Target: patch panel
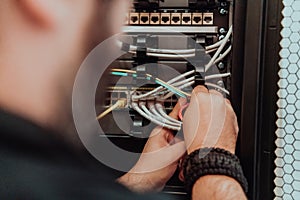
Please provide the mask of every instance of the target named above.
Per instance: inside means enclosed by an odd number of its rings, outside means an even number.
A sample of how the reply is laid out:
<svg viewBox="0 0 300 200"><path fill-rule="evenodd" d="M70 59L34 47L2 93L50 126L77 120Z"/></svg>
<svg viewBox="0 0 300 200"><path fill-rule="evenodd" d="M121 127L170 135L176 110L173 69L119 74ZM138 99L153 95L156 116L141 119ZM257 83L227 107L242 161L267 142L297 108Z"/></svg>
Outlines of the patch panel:
<svg viewBox="0 0 300 200"><path fill-rule="evenodd" d="M194 26L203 25L213 25L214 23L214 13L197 13L199 12L193 13L171 13L167 12L163 13L149 13L143 12L139 13L135 12L133 12L129 14L125 23L129 25L182 25L186 25L184 26L190 25Z"/></svg>

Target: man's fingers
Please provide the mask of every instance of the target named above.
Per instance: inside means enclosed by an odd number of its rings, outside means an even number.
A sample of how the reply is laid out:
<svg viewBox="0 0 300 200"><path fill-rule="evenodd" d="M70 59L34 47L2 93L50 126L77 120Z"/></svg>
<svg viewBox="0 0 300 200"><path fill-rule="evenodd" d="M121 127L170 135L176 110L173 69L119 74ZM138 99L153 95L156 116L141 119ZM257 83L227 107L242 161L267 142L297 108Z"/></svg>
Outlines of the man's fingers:
<svg viewBox="0 0 300 200"><path fill-rule="evenodd" d="M180 98L177 103L173 110L172 111L169 115L171 117L178 120L179 116L178 115L181 108L182 107L187 103L187 100L183 98Z"/></svg>
<svg viewBox="0 0 300 200"><path fill-rule="evenodd" d="M201 93L199 92L208 93L209 92L207 88L204 86L198 86L194 88L193 93L194 94Z"/></svg>
<svg viewBox="0 0 300 200"><path fill-rule="evenodd" d="M183 140L175 136L171 133L168 135L167 141L170 145L174 145L175 144L183 141Z"/></svg>
<svg viewBox="0 0 300 200"><path fill-rule="evenodd" d="M223 95L219 92L215 90L209 90L209 93L214 94L223 98Z"/></svg>
<svg viewBox="0 0 300 200"><path fill-rule="evenodd" d="M192 93L192 96L190 101L190 105L193 104L197 104L201 103L199 101L199 97L201 97L205 96L209 94L209 92L207 88L203 86L198 86L195 88L194 89Z"/></svg>
<svg viewBox="0 0 300 200"><path fill-rule="evenodd" d="M227 102L230 106L231 105L231 101L230 100L226 98L226 104Z"/></svg>
<svg viewBox="0 0 300 200"><path fill-rule="evenodd" d="M209 90L210 93L221 97L224 98L226 103L228 107L232 108L232 105L229 99L223 97L225 96L221 95L223 94L215 90Z"/></svg>

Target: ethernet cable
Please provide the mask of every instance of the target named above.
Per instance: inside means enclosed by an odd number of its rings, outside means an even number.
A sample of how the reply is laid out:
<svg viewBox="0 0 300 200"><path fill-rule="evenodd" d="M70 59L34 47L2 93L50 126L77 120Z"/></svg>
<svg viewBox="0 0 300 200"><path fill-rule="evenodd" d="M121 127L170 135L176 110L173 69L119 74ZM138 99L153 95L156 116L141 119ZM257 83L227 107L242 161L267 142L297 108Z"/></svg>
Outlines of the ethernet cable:
<svg viewBox="0 0 300 200"><path fill-rule="evenodd" d="M174 54L176 53L172 54L157 53L153 53L147 52L147 54L146 52L147 56L157 57L168 58L180 58L178 57L186 58L193 57L195 56L195 52L194 54ZM136 51L129 51L129 53L136 54Z"/></svg>
<svg viewBox="0 0 300 200"><path fill-rule="evenodd" d="M208 80L219 78L224 78L232 75L230 74L232 73L224 73L222 74L217 74L206 76L205 78L206 82ZM177 88L182 89L183 89L187 87L189 87L193 85L194 85L195 81L190 81L192 82L187 82L187 83ZM175 94L171 92L168 93L168 94L161 98L164 100L169 98ZM229 92L223 88L223 90L222 91L226 93L227 94L229 94ZM221 90L220 87L217 88ZM218 85L214 85L214 87L216 86ZM192 78L194 78L193 76Z"/></svg>
<svg viewBox="0 0 300 200"><path fill-rule="evenodd" d="M162 86L159 87L147 93L140 95L132 95L132 99L137 100L137 99L141 99L147 97L164 89ZM168 84L172 84L186 77L187 76L191 75L196 72L194 71L196 70L190 70L192 71L189 71L185 73L174 78L167 82Z"/></svg>
<svg viewBox="0 0 300 200"><path fill-rule="evenodd" d="M217 49L224 41L223 42L224 39L221 40L209 46L206 46L205 48L206 50Z"/></svg>
<svg viewBox="0 0 300 200"><path fill-rule="evenodd" d="M120 108L124 108L126 104L127 100L125 99L119 99L115 104L110 107L105 111L99 115L96 119L99 120L101 119L108 114L114 110Z"/></svg>
<svg viewBox="0 0 300 200"><path fill-rule="evenodd" d="M162 49L146 48L146 52L148 56L158 57L169 58L176 58L181 57L183 58L194 57L195 55L196 50L194 49L183 49L179 50L175 49ZM126 44L128 45L128 52L136 55L138 47L136 46ZM124 43L120 41L117 41L117 43L121 49Z"/></svg>
<svg viewBox="0 0 300 200"><path fill-rule="evenodd" d="M191 86L195 84L195 81L193 81L188 83L187 83L177 88L182 89L183 89ZM168 94L162 97L162 100L165 100L173 96L175 94L173 92L169 92Z"/></svg>
<svg viewBox="0 0 300 200"><path fill-rule="evenodd" d="M193 77L191 77L182 81L178 82L177 82L173 84L172 85L176 87L180 86L184 84L189 83L195 80L195 79L194 75Z"/></svg>
<svg viewBox="0 0 300 200"><path fill-rule="evenodd" d="M228 95L230 95L230 92L224 88L215 84L211 83L205 83L205 85L216 88L217 89L223 92Z"/></svg>
<svg viewBox="0 0 300 200"><path fill-rule="evenodd" d="M214 63L215 64L221 61L231 52L232 46L229 46L228 49L215 60Z"/></svg>
<svg viewBox="0 0 300 200"><path fill-rule="evenodd" d="M159 49L147 48L147 52L148 51L151 53L169 54L194 54L196 52L195 49L179 49L181 50L173 49Z"/></svg>
<svg viewBox="0 0 300 200"><path fill-rule="evenodd" d="M169 90L170 91L184 98L192 97L191 96L191 94L189 94L169 84L157 78L156 79L157 80L156 82L162 86L163 86Z"/></svg>
<svg viewBox="0 0 300 200"><path fill-rule="evenodd" d="M164 111L163 113L165 114L163 114L159 112L154 104L155 103L148 103L150 111L156 116L160 117L161 119L165 120L170 124L181 126L182 124L182 122L174 119L170 117L166 117L164 116L168 116ZM174 120L170 120L170 118L172 119Z"/></svg>
<svg viewBox="0 0 300 200"><path fill-rule="evenodd" d="M194 49L158 49L150 48L146 48L146 52L149 53L166 54L193 54L197 51ZM138 49L138 47L133 45L127 44L125 45L128 45L128 51L132 53L135 53ZM122 49L123 44L126 44L120 41L117 41L117 43Z"/></svg>
<svg viewBox="0 0 300 200"><path fill-rule="evenodd" d="M171 117L165 113L164 108L161 103L156 103L155 106L159 113L167 119L171 121L177 122L181 122L179 123L182 124L182 122Z"/></svg>
<svg viewBox="0 0 300 200"><path fill-rule="evenodd" d="M205 53L208 54L212 53L213 52L217 51L218 48L213 48L215 49L206 50Z"/></svg>
<svg viewBox="0 0 300 200"><path fill-rule="evenodd" d="M231 76L231 73L225 73L221 74L209 75L205 77L205 80L209 80L219 78L223 78Z"/></svg>
<svg viewBox="0 0 300 200"><path fill-rule="evenodd" d="M169 84L158 78L155 78L155 82L160 85L175 93L180 96L186 98L190 96L191 95L187 93L182 91L175 87ZM128 73L122 72L112 72L113 75L124 76L129 76ZM152 75L147 74L147 78L149 81L152 77ZM135 74L131 75L133 76L133 77L137 75ZM122 71L124 71L123 69Z"/></svg>
<svg viewBox="0 0 300 200"><path fill-rule="evenodd" d="M146 52L148 56L158 57L167 58L180 58L180 57L184 58L195 57L196 55L196 49L164 49L146 48ZM206 69L208 70L213 64L217 63L216 60L217 58L220 54L224 47L227 43L232 33L232 26L231 26L225 38L217 42L216 43L206 47L206 53L211 53L217 50L216 54L214 56L211 61L207 64ZM138 47L133 45L127 44L128 52L131 53L136 54L138 49ZM125 43L121 42L122 41L117 41L117 44L122 48ZM230 51L229 49L222 55L227 55ZM218 62L224 58L226 56L222 56L224 57L217 59Z"/></svg>
<svg viewBox="0 0 300 200"><path fill-rule="evenodd" d="M156 57L169 58L181 58L179 57L184 58L195 57L195 54L165 54L151 53L147 53L148 56Z"/></svg>
<svg viewBox="0 0 300 200"><path fill-rule="evenodd" d="M180 90L180 91L185 88L191 86L195 83L194 81L194 77L191 77L187 79L177 82L175 82L185 77L194 73L194 70L193 70L174 78L167 82L169 85ZM157 88L147 93L140 95L132 95L132 99L134 100L143 99L155 99L157 95L160 95L164 93L164 87L160 86L160 87ZM225 74L220 74L210 75L205 77L205 80L208 80L218 78L222 78L227 77L231 75L230 73L223 73ZM128 73L135 75L136 72L132 70L118 69L114 69L113 72L116 73L127 73L123 76L128 76L127 72ZM226 95L230 93L225 89L219 86L211 83L207 83L206 85L209 85L218 89L226 93ZM167 99L176 94L172 89L169 93L161 98L163 100ZM169 87L165 87L166 88L170 91ZM120 75L122 74L117 74Z"/></svg>
<svg viewBox="0 0 300 200"><path fill-rule="evenodd" d="M141 98L139 99L142 100L150 100L159 99L164 100L169 98L174 95L174 92L169 92L166 90L162 90L164 91L157 92L147 97ZM182 89L189 87L195 84L195 81L191 81L186 83L182 85L181 85L178 87L177 88L181 90ZM166 96L163 96L164 95Z"/></svg>
<svg viewBox="0 0 300 200"><path fill-rule="evenodd" d="M146 74L147 78L150 80L151 78L155 80L156 83L164 87L170 91L173 92L178 95L184 98L190 97L191 95L183 91L162 80L158 78L154 78L152 75L148 74ZM125 76L129 76L128 72L129 73L132 74L136 76L136 71L131 70L117 69L113 69L112 72L114 75ZM116 73L117 72L119 73Z"/></svg>
<svg viewBox="0 0 300 200"><path fill-rule="evenodd" d="M183 89L192 85L195 83L195 77L194 76L187 79L171 84L172 86L177 87L179 88L177 89ZM163 90L160 91L153 94L153 96L163 94L167 92L167 91L163 89Z"/></svg>
<svg viewBox="0 0 300 200"><path fill-rule="evenodd" d="M232 33L233 27L231 26L227 34L223 40L222 41L222 42L217 51L214 55L210 62L206 65L206 70L204 71L207 71L215 62L218 57L221 53L227 43L227 42L229 39Z"/></svg>
<svg viewBox="0 0 300 200"><path fill-rule="evenodd" d="M144 117L150 121L151 121L156 124L162 127L169 128L167 129L179 131L182 128L180 127L174 126L166 124L154 118L153 118L145 113L138 105L136 102L134 102L131 104L133 109L137 111L140 115Z"/></svg>
<svg viewBox="0 0 300 200"><path fill-rule="evenodd" d="M167 124L171 126L177 127L181 127L181 124L175 123L176 122L171 122L163 117L160 117L160 115L156 115L152 114L149 110L145 105L145 103L141 102L140 105L141 109L150 117L158 120L164 123L165 124Z"/></svg>
<svg viewBox="0 0 300 200"><path fill-rule="evenodd" d="M208 71L213 65L220 55L231 35L233 30L233 27L231 26L227 34L223 40L222 39L222 43L219 47L217 51L214 55L212 59L210 61L205 67L205 71Z"/></svg>

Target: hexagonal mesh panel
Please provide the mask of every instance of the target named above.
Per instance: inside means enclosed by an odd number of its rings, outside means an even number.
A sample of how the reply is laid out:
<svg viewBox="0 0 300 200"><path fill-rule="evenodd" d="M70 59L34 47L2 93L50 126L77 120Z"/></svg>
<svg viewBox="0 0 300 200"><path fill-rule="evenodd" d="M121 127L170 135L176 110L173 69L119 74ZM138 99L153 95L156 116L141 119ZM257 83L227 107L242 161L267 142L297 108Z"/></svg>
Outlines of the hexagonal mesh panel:
<svg viewBox="0 0 300 200"><path fill-rule="evenodd" d="M282 199L286 200L291 199L300 199L300 79L300 4L300 0L283 0L284 8L282 12L284 18L283 19L282 24L283 28L281 32L282 40L280 44L282 48L280 52L281 57L279 74L280 80L278 84L280 88L277 94L279 98L277 104L279 108L277 112L278 119L276 124L278 128L276 132L277 137L276 144L277 148L275 152L277 157L275 161L276 167L275 171L276 177L274 181L276 186L274 190L276 197L275 199Z"/></svg>

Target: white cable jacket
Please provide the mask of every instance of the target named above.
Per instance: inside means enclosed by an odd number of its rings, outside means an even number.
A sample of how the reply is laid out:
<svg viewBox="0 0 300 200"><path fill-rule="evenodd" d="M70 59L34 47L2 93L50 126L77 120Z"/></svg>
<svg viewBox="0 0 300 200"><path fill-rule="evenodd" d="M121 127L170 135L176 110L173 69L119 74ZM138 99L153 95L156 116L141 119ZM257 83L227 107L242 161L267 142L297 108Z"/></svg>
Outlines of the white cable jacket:
<svg viewBox="0 0 300 200"><path fill-rule="evenodd" d="M232 33L233 27L231 26L227 34L223 40L222 40L223 42L222 43L215 54L214 55L212 59L210 61L205 67L205 71L208 71L210 68L215 62L215 61L219 56L227 43L227 42L229 39Z"/></svg>
<svg viewBox="0 0 300 200"><path fill-rule="evenodd" d="M187 82L188 84L194 81L195 77L191 77L189 78L179 82L177 82L173 84L172 85L172 86L177 87L179 88L177 89L182 89L186 87L181 87L179 86L183 86L183 85L187 87L191 85L186 86ZM152 95L159 95L161 93L167 93L168 91L168 90L164 88L164 89Z"/></svg>
<svg viewBox="0 0 300 200"><path fill-rule="evenodd" d="M172 121L170 120L160 113L159 113L154 104L149 104L150 111L156 116L163 120L166 120L167 123L171 125L177 126L181 126L182 123L180 121L176 121L176 122L172 120Z"/></svg>
<svg viewBox="0 0 300 200"><path fill-rule="evenodd" d="M160 49L148 48L146 49L147 53L151 53L166 54L195 54L195 49ZM138 47L133 45L130 45L129 51L134 52L132 53L136 53L133 51L137 51ZM121 44L122 46L122 43ZM119 45L120 47L120 44Z"/></svg>
<svg viewBox="0 0 300 200"><path fill-rule="evenodd" d="M217 48L225 41L223 41L224 39L223 37L223 39L213 44L204 48L207 50L209 50Z"/></svg>
<svg viewBox="0 0 300 200"><path fill-rule="evenodd" d="M226 77L231 76L231 73L222 73L224 74L220 74L210 75L205 77L205 80L209 80L217 78L222 78Z"/></svg>
<svg viewBox="0 0 300 200"><path fill-rule="evenodd" d="M218 48L213 49L207 50L204 52L207 54L217 51Z"/></svg>
<svg viewBox="0 0 300 200"><path fill-rule="evenodd" d="M228 95L230 95L230 92L227 90L215 84L211 83L205 83L205 85L212 87L213 87L220 90Z"/></svg>
<svg viewBox="0 0 300 200"><path fill-rule="evenodd" d="M196 81L192 81L192 82L187 83L177 88L181 89L191 86L196 83L194 82ZM169 92L168 94L161 98L164 100L169 98L175 94L173 92Z"/></svg>
<svg viewBox="0 0 300 200"><path fill-rule="evenodd" d="M156 124L162 127L169 128L167 129L179 131L181 128L182 127L171 126L167 124L165 124L153 118L152 118L146 114L143 110L140 109L137 103L132 103L132 105L133 109L134 109L142 116Z"/></svg>
<svg viewBox="0 0 300 200"><path fill-rule="evenodd" d="M174 54L176 55L172 54L168 54L152 53L147 53L148 56L158 57L167 58L184 58L195 57L195 54Z"/></svg>
<svg viewBox="0 0 300 200"><path fill-rule="evenodd" d="M156 102L155 106L160 114L169 120L175 122L180 122L178 123L182 124L182 122L175 119L171 117L165 113L164 108L162 105L163 104L157 103Z"/></svg>
<svg viewBox="0 0 300 200"><path fill-rule="evenodd" d="M132 95L132 99L135 100L136 100L140 99L145 98L164 89L164 87L160 86L159 87L147 93L140 95ZM167 82L168 84L172 84L186 77L187 76L191 75L191 74L195 73L195 70L190 70L192 71L189 71L185 73L174 78Z"/></svg>
<svg viewBox="0 0 300 200"><path fill-rule="evenodd" d="M152 114L149 110L144 104L140 104L140 106L145 113L150 117L153 119L155 119L163 123L164 124L168 124L166 125L177 127L175 126L180 127L181 127L181 124L176 123L172 122L171 122L163 117L162 118L159 114L158 116Z"/></svg>
<svg viewBox="0 0 300 200"><path fill-rule="evenodd" d="M173 84L172 85L176 87L183 85L187 83L189 83L195 80L195 79L194 75L193 77L191 77L182 81L178 82L177 82Z"/></svg>
<svg viewBox="0 0 300 200"><path fill-rule="evenodd" d="M229 48L215 60L214 63L215 64L221 61L231 52L232 46L229 46L231 47L227 47Z"/></svg>
<svg viewBox="0 0 300 200"><path fill-rule="evenodd" d="M172 49L174 50L170 49L159 49L147 48L147 52L152 53L168 54L195 54L195 49L182 49L178 50Z"/></svg>
<svg viewBox="0 0 300 200"><path fill-rule="evenodd" d="M195 54L169 54L155 53L151 53L147 52L147 56L157 57L168 58L184 58L195 57ZM136 54L136 52L134 51L129 51L129 53Z"/></svg>

